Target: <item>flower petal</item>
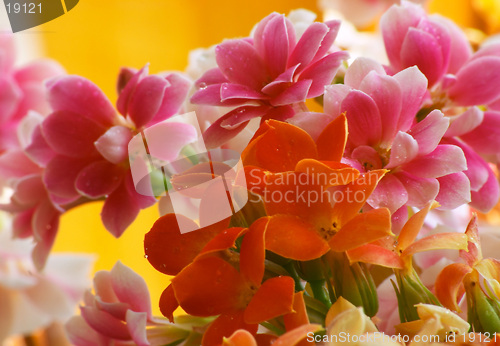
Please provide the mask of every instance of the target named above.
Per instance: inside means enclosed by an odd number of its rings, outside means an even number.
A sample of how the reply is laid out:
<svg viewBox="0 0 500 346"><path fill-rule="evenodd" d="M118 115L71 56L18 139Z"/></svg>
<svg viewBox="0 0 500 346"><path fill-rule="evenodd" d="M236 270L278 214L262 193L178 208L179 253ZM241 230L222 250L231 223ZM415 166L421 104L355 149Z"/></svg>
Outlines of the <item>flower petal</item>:
<svg viewBox="0 0 500 346"><path fill-rule="evenodd" d="M120 301L129 304L131 309L136 312L142 312L146 313L147 318L152 318L149 290L144 279L128 267L124 265L119 261L118 261L111 270L111 281L113 290Z"/></svg>
<svg viewBox="0 0 500 346"><path fill-rule="evenodd" d="M226 78L233 83L246 85L255 90L259 90L266 84L267 76L267 70L261 58L253 46L245 40L239 39L228 40L217 46L215 50L217 64Z"/></svg>
<svg viewBox="0 0 500 346"><path fill-rule="evenodd" d="M288 276L279 276L267 280L262 284L249 303L244 314L244 319L246 323L260 323L288 313L292 312L294 292L294 279Z"/></svg>
<svg viewBox="0 0 500 346"><path fill-rule="evenodd" d="M318 153L318 157L320 160L340 162L344 153L345 148L347 141L348 125L346 116L342 114L327 125L323 130L316 141Z"/></svg>
<svg viewBox="0 0 500 346"><path fill-rule="evenodd" d="M402 261L397 254L390 250L377 245L370 244L366 244L348 251L346 253L349 259L350 263L360 262L382 266L390 268L394 268L403 269L404 265Z"/></svg>
<svg viewBox="0 0 500 346"><path fill-rule="evenodd" d="M461 263L452 263L443 269L436 278L435 287L436 296L443 306L453 311L460 312L461 311L457 303L461 295L464 295L463 280L466 275L472 271L472 268L465 264Z"/></svg>
<svg viewBox="0 0 500 346"><path fill-rule="evenodd" d="M342 102L341 111L346 113L346 116L348 121L349 135L348 139L354 146L367 145L376 145L381 142L382 130L381 118L380 113L376 104L371 97L361 91L353 90L348 95Z"/></svg>
<svg viewBox="0 0 500 346"><path fill-rule="evenodd" d="M371 194L366 203L375 208L380 207L385 207L390 210L391 214L397 211L401 207L407 203L408 199L408 194L403 184L398 178L391 174L387 174L380 180L375 189Z"/></svg>
<svg viewBox="0 0 500 346"><path fill-rule="evenodd" d="M149 346L150 344L148 341L146 333L147 317L147 313L138 313L131 310L127 310L126 319L127 327L132 339L136 345L141 346Z"/></svg>
<svg viewBox="0 0 500 346"><path fill-rule="evenodd" d="M440 185L440 189L438 194L436 197L436 201L440 203L440 208L449 210L454 209L461 205L469 203L471 200L471 195L470 182L467 176L462 172L457 172L437 178Z"/></svg>
<svg viewBox="0 0 500 346"><path fill-rule="evenodd" d="M82 316L92 329L99 333L111 338L119 340L130 340L130 335L127 327L124 323L117 319L116 319L106 312L93 307L84 306L80 308Z"/></svg>
<svg viewBox="0 0 500 346"><path fill-rule="evenodd" d="M96 161L83 168L78 174L75 181L75 187L79 193L92 199L107 196L114 192L121 183L124 173L123 168L104 160Z"/></svg>
<svg viewBox="0 0 500 346"><path fill-rule="evenodd" d="M78 114L82 117L93 121L102 126L107 127L111 126L116 118L116 113L112 105L101 90L94 84L85 78L77 76L66 76L50 81L48 85L49 91L49 101L52 107L55 112L61 111L65 111Z"/></svg>
<svg viewBox="0 0 500 346"><path fill-rule="evenodd" d="M265 266L264 267L265 255L265 234L267 227L268 219L262 218L256 221L250 226L250 230L246 233L241 244L240 255L240 272L244 278L248 281L255 287L257 287L261 285L264 274Z"/></svg>
<svg viewBox="0 0 500 346"><path fill-rule="evenodd" d="M304 261L315 259L326 253L329 249L328 245L312 225L293 215L276 215L269 218L269 222L267 226L265 241L267 249L283 257Z"/></svg>
<svg viewBox="0 0 500 346"><path fill-rule="evenodd" d="M417 207L418 208L423 208L429 201L434 200L438 193L439 189L439 184L437 179L427 178L423 178L415 176L405 171L401 171L396 173L395 175L403 184L408 194L408 205Z"/></svg>
<svg viewBox="0 0 500 346"><path fill-rule="evenodd" d="M418 155L426 155L435 150L441 139L447 130L450 122L448 118L444 116L442 112L438 110L435 110L430 113L421 121L411 128L408 133L418 142Z"/></svg>
<svg viewBox="0 0 500 346"><path fill-rule="evenodd" d="M469 117L474 119L467 120L466 124L463 124L463 132L457 135L462 135L462 139L479 153L497 155L500 144L500 112L494 111L488 111L484 113L484 118L479 116L483 114L475 107L473 107L459 117L461 118L467 114L472 113ZM465 132L467 124L469 131ZM477 127L472 125L479 123ZM452 126L450 126L451 131Z"/></svg>
<svg viewBox="0 0 500 346"><path fill-rule="evenodd" d="M391 234L391 219L389 210L386 208L378 208L357 215L344 225L341 228L329 241L330 248L334 251L341 252L353 249L357 247L377 240Z"/></svg>
<svg viewBox="0 0 500 346"><path fill-rule="evenodd" d="M131 95L128 107L128 114L134 123L136 128L140 128L150 123L150 122L159 110L162 103L165 90L169 85L168 81L165 79L155 75L150 75L140 81Z"/></svg>
<svg viewBox="0 0 500 346"><path fill-rule="evenodd" d="M463 151L458 146L445 144L440 144L434 151L427 155L415 159L403 166L404 170L423 178L437 178L449 174L466 170L467 169L467 165Z"/></svg>
<svg viewBox="0 0 500 346"><path fill-rule="evenodd" d="M101 214L101 219L105 227L111 234L117 238L121 236L126 229L135 219L139 213L140 208L136 201L132 198L127 190L125 179L107 198L104 204Z"/></svg>
<svg viewBox="0 0 500 346"><path fill-rule="evenodd" d="M391 147L389 163L384 168L391 169L403 165L412 161L418 155L419 147L418 142L410 134L399 131L395 137Z"/></svg>
<svg viewBox="0 0 500 346"><path fill-rule="evenodd" d="M458 81L448 90L448 96L457 104L463 106L469 106L486 104L493 101L499 97L500 83L500 57L484 57L473 60L460 69L456 76Z"/></svg>
<svg viewBox="0 0 500 346"><path fill-rule="evenodd" d="M275 77L282 73L287 67L289 53L291 49L289 41L293 41L295 44L295 38L289 37L289 32L287 28L290 24L288 20L284 15L274 17L268 21L262 33L262 51L260 51L261 55L266 63L272 78Z"/></svg>
<svg viewBox="0 0 500 346"><path fill-rule="evenodd" d="M117 164L124 161L128 156L128 152L127 150L128 144L132 138L132 131L128 128L124 126L113 126L107 130L104 134L97 139L94 144L96 148L103 157L110 162L114 164Z"/></svg>
<svg viewBox="0 0 500 346"><path fill-rule="evenodd" d="M201 344L204 345L220 345L224 340L224 338L229 337L237 330L244 330L248 331L251 335L255 335L258 328L258 324L248 324L244 322L243 311L239 310L231 313L221 315L213 321L203 335L203 338Z"/></svg>

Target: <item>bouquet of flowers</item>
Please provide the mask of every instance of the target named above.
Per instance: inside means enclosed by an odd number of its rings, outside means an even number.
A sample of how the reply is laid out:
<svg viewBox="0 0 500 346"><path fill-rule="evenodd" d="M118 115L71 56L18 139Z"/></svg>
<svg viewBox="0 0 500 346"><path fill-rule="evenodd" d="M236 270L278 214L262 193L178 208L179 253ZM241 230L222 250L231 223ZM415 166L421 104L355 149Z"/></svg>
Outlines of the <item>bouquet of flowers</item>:
<svg viewBox="0 0 500 346"><path fill-rule="evenodd" d="M0 35L0 181L8 197L0 209L9 213L12 236L20 241L34 240L29 266L0 243L0 341L12 333L30 333L29 328L13 328L12 300L6 292L28 292L28 301L50 297L62 287L69 306L81 300L80 312L64 324L69 340L76 345L291 345L324 344L418 345L423 344L500 345L500 262L498 254L500 235L493 226L500 194L497 166L500 156L500 42L493 36L477 43L449 18L428 14L418 1L360 1L350 4L367 15L356 17L364 23L383 11L379 24L383 45L367 57L359 42L378 42L374 33L360 33L349 22L336 19L316 22L314 13L299 9L286 16L274 12L258 22L248 37L226 40L212 48L195 51L187 72L149 73L149 67L121 69L117 81L118 97L114 105L92 81L66 73L55 61L40 61L21 68L16 65L11 36ZM98 200L104 201L100 216L106 229L118 239L142 210L157 203L162 216L144 234L144 253L151 266L166 276L161 299L151 302L147 282L119 260L111 270L95 273L93 289L82 293L85 282L65 282L50 274L50 253L57 235L61 215L73 208ZM45 316L37 328L62 317L62 311ZM86 271L85 259L66 263ZM163 316L154 316L152 306L157 304ZM378 5L369 13L366 2ZM330 9L339 2L323 3Z"/></svg>

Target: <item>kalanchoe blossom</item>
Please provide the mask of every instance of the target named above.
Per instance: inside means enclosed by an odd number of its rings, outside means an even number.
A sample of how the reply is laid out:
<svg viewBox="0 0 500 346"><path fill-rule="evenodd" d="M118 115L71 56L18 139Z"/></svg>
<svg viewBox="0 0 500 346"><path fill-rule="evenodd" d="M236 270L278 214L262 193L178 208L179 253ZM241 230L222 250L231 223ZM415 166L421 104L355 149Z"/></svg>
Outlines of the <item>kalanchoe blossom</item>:
<svg viewBox="0 0 500 346"><path fill-rule="evenodd" d="M493 172L484 159L497 164L496 152L499 140L494 137L497 120L497 112L484 112L476 106L493 104L500 98L500 44L489 44L472 55L472 49L464 34L456 24L440 16L428 16L420 6L404 1L400 6L394 6L382 17L381 26L387 53L390 61L389 72L396 73L407 67L415 65L423 72L429 81L429 93L418 116L421 120L433 109L440 109L450 120L450 127L444 135L443 144L453 144L461 147L466 157L468 168L465 172L471 183L471 206L485 213L494 206L500 195L500 191ZM493 139L488 141L485 136Z"/></svg>
<svg viewBox="0 0 500 346"><path fill-rule="evenodd" d="M89 284L87 277L90 271L92 263L92 256L70 254L57 254L50 257L43 273L37 273L30 256L34 244L28 239L12 239L11 222L4 213L0 213L0 345L6 337L19 334L29 335L38 329L47 327L54 322L64 322L71 317L77 304L81 299Z"/></svg>
<svg viewBox="0 0 500 346"><path fill-rule="evenodd" d="M189 337L189 331L174 326L165 321L155 319L152 314L149 291L143 278L118 261L111 271L100 271L95 274L94 281L95 295L88 291L84 298L85 305L80 307L81 316L74 316L67 322L66 327L70 341L77 346L104 345L165 345Z"/></svg>
<svg viewBox="0 0 500 346"><path fill-rule="evenodd" d="M16 133L17 127L19 123L29 110L35 111L46 115L50 110L47 102L45 93L44 80L65 74L64 70L57 62L50 60L39 60L22 67L15 67L16 56L14 46L14 41L12 35L1 33L0 38L0 129L0 153L9 148L18 148L19 144L17 140Z"/></svg>
<svg viewBox="0 0 500 346"><path fill-rule="evenodd" d="M178 74L158 75L147 76L147 66L139 71L123 70L119 80L120 95L116 105L122 115L117 114L112 105L98 87L82 77L69 76L51 80L48 85L49 101L53 112L36 124L26 124L28 135L24 134L22 142L27 144L23 152L5 153L0 161L0 172L4 171L8 178L10 168L18 179L13 186L15 190L9 210L16 213L15 233L27 236L34 234L37 242L42 244L42 253L34 255L38 267L43 267L44 260L55 239L59 214L75 206L92 200L105 199L101 217L105 227L118 238L136 217L140 210L156 203L156 198L140 195L135 189L128 162L128 144L131 138L146 127L166 119L176 113L182 105L190 84L185 78ZM165 131L184 135L166 138L162 150L165 155L178 153L186 143L193 142L191 125L173 122L165 125ZM33 188L36 194L26 194L25 190ZM12 166L12 158L16 159L19 167Z"/></svg>
<svg viewBox="0 0 500 346"><path fill-rule="evenodd" d="M208 71L195 83L199 89L191 99L192 103L219 106L238 106L215 122L205 133L207 147L219 146L242 130L252 118L260 117L284 120L294 115L297 110L304 110L304 100L322 95L324 90L324 86L331 83L340 64L347 56L346 52L338 51L330 54L330 50L339 28L340 22L312 23L297 41L294 25L283 15L273 13L262 20L255 29L252 38L228 40L217 46L215 54L218 67Z"/></svg>
<svg viewBox="0 0 500 346"><path fill-rule="evenodd" d="M349 134L344 159L362 171L385 169L390 170L382 179L368 200L371 207L387 207L393 214L393 221L399 220L404 222L408 206L422 207L434 198L440 203L442 208L451 209L470 201L470 183L463 171L467 169L464 153L458 146L449 144L439 144L448 127L449 121L438 109L433 111L423 120L417 123L415 116L420 108L427 89L427 79L416 67L407 68L393 76L388 76L381 65L367 58L358 58L348 69L345 76L345 85L336 84L326 88L325 97L325 112L335 118L344 112L348 120Z"/></svg>

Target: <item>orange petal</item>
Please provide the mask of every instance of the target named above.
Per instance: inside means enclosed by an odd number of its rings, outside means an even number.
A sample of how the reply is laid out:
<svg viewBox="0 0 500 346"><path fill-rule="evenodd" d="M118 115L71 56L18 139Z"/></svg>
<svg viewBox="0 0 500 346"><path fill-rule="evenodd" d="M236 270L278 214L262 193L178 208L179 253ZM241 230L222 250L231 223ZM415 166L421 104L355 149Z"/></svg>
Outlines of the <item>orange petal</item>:
<svg viewBox="0 0 500 346"><path fill-rule="evenodd" d="M328 251L329 247L327 243L319 234L313 226L305 221L293 215L276 215L269 218L269 222L267 226L265 241L266 243L266 249L284 257L302 261L312 260L320 257Z"/></svg>
<svg viewBox="0 0 500 346"><path fill-rule="evenodd" d="M309 323L308 315L306 310L305 303L303 297L304 291L294 293L293 308L293 312L290 313L283 316L284 323L287 331L289 331L298 327Z"/></svg>
<svg viewBox="0 0 500 346"><path fill-rule="evenodd" d="M218 257L206 257L197 260L180 272L176 277L172 279L172 284L177 300L186 313L196 316L211 316L243 308L246 304L245 298L248 294L249 290L239 272L227 262Z"/></svg>
<svg viewBox="0 0 500 346"><path fill-rule="evenodd" d="M282 335L274 341L273 346L289 346L302 345L311 345L311 343L304 340L310 333L314 333L319 331L324 328L319 324L308 324L299 327ZM299 343L302 341L306 341L305 343Z"/></svg>
<svg viewBox="0 0 500 346"><path fill-rule="evenodd" d="M370 243L376 240L391 234L391 218L389 210L386 208L378 208L357 215L340 229L329 241L329 245L333 251L341 252L353 249L362 245Z"/></svg>
<svg viewBox="0 0 500 346"><path fill-rule="evenodd" d="M229 223L229 219L223 220L217 223L207 227L187 233L181 234L179 229L178 220L185 224L196 225L192 220L181 215L168 214L159 218L155 223L150 231L146 234L144 242L145 253L148 260L154 268L163 273L170 275L174 275L178 273L194 259L208 242L217 234L226 229Z"/></svg>
<svg viewBox="0 0 500 346"><path fill-rule="evenodd" d="M406 249L409 245L413 243L421 229L423 225L426 216L431 207L436 206L437 203L430 202L422 209L411 217L406 223L400 233L397 240L398 242L398 251Z"/></svg>
<svg viewBox="0 0 500 346"><path fill-rule="evenodd" d="M237 239L239 237L247 230L240 227L234 227L224 230L218 234L204 247L200 253L199 257L208 255L214 252L225 250L234 247Z"/></svg>
<svg viewBox="0 0 500 346"><path fill-rule="evenodd" d="M465 234L455 233L441 233L425 237L413 243L405 249L401 255L403 261L405 257L409 257L416 253L421 252L440 249L450 249L465 250L467 247L467 237Z"/></svg>
<svg viewBox="0 0 500 346"><path fill-rule="evenodd" d="M460 251L460 255L466 262L469 266L473 266L482 259L482 254L479 235L478 234L477 219L477 215L473 213L473 216L468 225L465 233L468 238L468 246L467 251Z"/></svg>
<svg viewBox="0 0 500 346"><path fill-rule="evenodd" d="M242 276L254 286L258 288L261 284L265 268L265 242L264 242L268 219L266 218L261 218L253 223L243 239L240 252L240 272Z"/></svg>
<svg viewBox="0 0 500 346"><path fill-rule="evenodd" d="M379 181L385 174L387 170L374 170L360 175L354 182L346 186L343 192L342 198L336 198L337 202L334 207L334 217L337 223L341 226L358 214L368 198L375 188Z"/></svg>
<svg viewBox="0 0 500 346"><path fill-rule="evenodd" d="M301 159L308 158L317 158L316 145L310 136L303 130L293 125L283 122L273 120L269 120L266 124L270 127L263 134L252 141L242 153L243 165L251 165L263 168L272 172L278 172L293 171L296 165Z"/></svg>
<svg viewBox="0 0 500 346"><path fill-rule="evenodd" d="M319 161L312 159L303 159L296 164L295 171L297 172L306 173L313 176L319 184L326 187L344 185L351 183L359 177L359 171L346 164L332 161Z"/></svg>
<svg viewBox="0 0 500 346"><path fill-rule="evenodd" d="M248 324L244 322L243 315L243 310L239 310L230 313L224 314L220 316L212 322L208 328L203 335L202 344L204 346L209 346L220 345L223 341L223 339L231 336L234 332L238 330L243 329L247 330L250 334L255 335L258 328L258 324Z"/></svg>
<svg viewBox="0 0 500 346"><path fill-rule="evenodd" d="M173 313L177 308L179 305L175 297L174 291L173 290L172 285L169 285L163 292L161 295L159 303L160 310L162 314L166 317L172 322L174 322L173 317Z"/></svg>
<svg viewBox="0 0 500 346"><path fill-rule="evenodd" d="M245 310L244 319L246 323L260 323L291 312L293 308L294 286L294 280L288 276L282 276L269 279L265 281L255 294Z"/></svg>
<svg viewBox="0 0 500 346"><path fill-rule="evenodd" d="M251 333L244 329L240 329L236 331L228 338L223 338L222 346L257 346L257 343L255 339Z"/></svg>
<svg viewBox="0 0 500 346"><path fill-rule="evenodd" d="M348 129L347 120L344 113L342 114L328 124L322 132L316 141L319 158L321 160L336 161L340 161L343 155L347 139Z"/></svg>
<svg viewBox="0 0 500 346"><path fill-rule="evenodd" d="M392 251L382 247L375 245L371 244L367 244L347 251L347 255L351 263L356 262L361 262L366 263L373 264L386 267L391 268L403 269L404 264L398 255Z"/></svg>
<svg viewBox="0 0 500 346"><path fill-rule="evenodd" d="M438 276L435 283L435 290L436 296L443 306L449 309L457 312L461 312L457 302L460 299L464 292L463 280L467 274L473 270L468 265L461 263L454 263L445 267Z"/></svg>

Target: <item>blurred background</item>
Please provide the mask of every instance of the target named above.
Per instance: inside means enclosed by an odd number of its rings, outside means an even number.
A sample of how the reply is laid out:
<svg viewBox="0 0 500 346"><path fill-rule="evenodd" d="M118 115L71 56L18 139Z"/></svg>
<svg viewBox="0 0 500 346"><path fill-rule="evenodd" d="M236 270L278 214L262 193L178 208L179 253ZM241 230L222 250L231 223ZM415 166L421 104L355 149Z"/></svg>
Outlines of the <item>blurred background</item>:
<svg viewBox="0 0 500 346"><path fill-rule="evenodd" d="M80 0L77 6L65 15L43 25L15 34L23 62L42 57L55 59L63 65L68 73L80 75L96 83L108 96L113 103L116 99L115 84L119 69L123 66L140 68L149 62L151 73L172 70L184 70L187 65L189 52L194 49L214 45L226 38L248 36L253 26L261 19L273 11L288 14L292 9L301 8L308 9L318 14L317 20L322 20L321 7L316 0L274 0L270 1L196 0L106 0ZM110 270L118 259L132 268L146 279L151 292L154 312L159 315L157 303L162 290L168 285L168 278L154 270L144 257L143 237L158 217L156 206L145 210L120 239L116 239L105 230L100 221L99 214L102 207L98 202L69 211L64 215L54 250L58 252L83 252L97 254L95 270ZM471 27L490 33L498 31L500 7L498 0L433 0L428 3L429 11L443 13L464 27ZM2 29L9 27L3 7L0 22ZM362 25L364 29L376 29L375 20ZM337 2L347 3L352 0L323 1L323 6Z"/></svg>

